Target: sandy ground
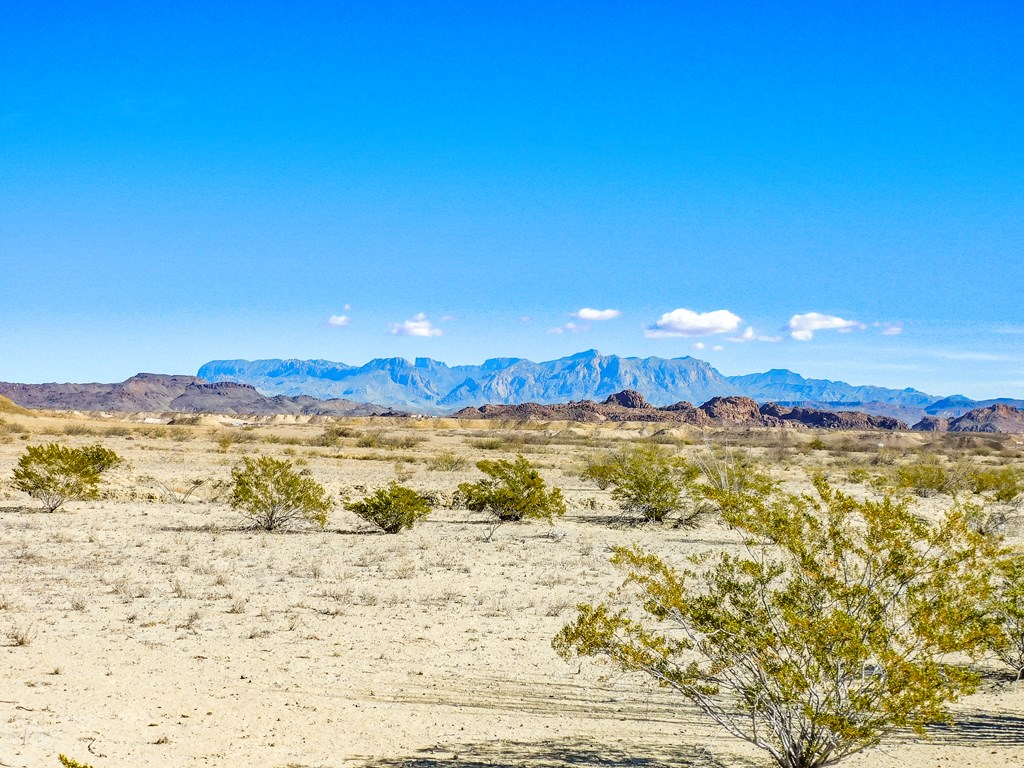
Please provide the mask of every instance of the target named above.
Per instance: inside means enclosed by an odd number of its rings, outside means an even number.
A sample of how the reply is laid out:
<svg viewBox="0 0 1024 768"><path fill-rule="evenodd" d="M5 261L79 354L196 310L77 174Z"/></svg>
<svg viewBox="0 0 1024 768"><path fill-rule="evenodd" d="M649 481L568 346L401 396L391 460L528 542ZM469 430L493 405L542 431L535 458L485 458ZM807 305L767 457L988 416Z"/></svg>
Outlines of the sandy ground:
<svg viewBox="0 0 1024 768"><path fill-rule="evenodd" d="M653 433L658 427L572 428L546 424L552 443L518 445L568 497L569 514L551 527L541 524L505 525L486 542L487 521L465 510L439 509L416 529L393 537L379 534L338 506L326 530L267 535L240 530L238 516L225 504L223 486L241 456L262 452L294 460L334 494L357 496L396 478L422 491L452 492L459 482L481 477L471 464L457 471L431 470L425 460L446 449L472 460L513 455L489 442L482 425L430 422L405 426L353 421L353 430L378 437L414 436L404 447L360 446L354 435L331 447L311 446L323 425L267 424L247 433L216 426L217 419L169 431L138 424L8 416L0 461L0 766L57 766L58 752L100 766L554 766L767 765L763 755L723 733L684 702L633 677L614 676L595 662L565 663L549 645L578 602L600 599L620 582L607 560L610 545L636 543L670 557L736 545L735 535L712 522L693 530L609 525L616 512L609 496L572 474L588 434L601 441ZM957 705L958 725L935 729L929 742L900 736L843 764L865 768L908 766L1000 766L1024 763L1024 683L1015 686L993 667L981 692ZM25 445L58 440L74 445L100 441L130 462L110 475L107 499L74 503L52 515L9 485L10 473ZM794 455L786 476L798 485L817 452L792 453L812 436L802 435L759 449L766 457ZM206 483L182 504L169 491L199 479ZM107 433L63 435L68 424ZM878 436L853 437L865 445L875 446Z"/></svg>

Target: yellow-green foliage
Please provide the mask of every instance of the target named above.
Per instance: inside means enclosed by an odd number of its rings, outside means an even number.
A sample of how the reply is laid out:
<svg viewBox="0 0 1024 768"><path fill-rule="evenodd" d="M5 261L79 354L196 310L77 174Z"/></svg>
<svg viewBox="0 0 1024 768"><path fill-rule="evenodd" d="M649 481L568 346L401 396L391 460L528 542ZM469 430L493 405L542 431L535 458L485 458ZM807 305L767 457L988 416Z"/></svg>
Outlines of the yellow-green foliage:
<svg viewBox="0 0 1024 768"><path fill-rule="evenodd" d="M427 466L430 470L452 472L463 469L467 466L468 462L465 458L457 455L450 451L445 451L427 459Z"/></svg>
<svg viewBox="0 0 1024 768"><path fill-rule="evenodd" d="M1000 632L993 637L993 649L997 656L1015 671L1018 681L1024 674L1024 554L1016 553L1003 559L999 564L999 581L991 606L992 615Z"/></svg>
<svg viewBox="0 0 1024 768"><path fill-rule="evenodd" d="M460 484L459 491L469 510L490 512L500 521L518 521L528 518L545 519L551 522L553 515L564 515L566 508L560 488L547 490L544 480L528 460L518 454L515 461L500 460L496 461L484 460L477 463L477 468L490 478L473 483Z"/></svg>
<svg viewBox="0 0 1024 768"><path fill-rule="evenodd" d="M612 486L611 495L619 504L624 513L637 516L646 521L661 522L669 515L683 510L687 505L687 498L684 493L686 486L698 476L698 470L681 459L667 455L664 451L653 445L630 445L608 454L588 464L582 473L584 478L593 480L601 489Z"/></svg>
<svg viewBox="0 0 1024 768"><path fill-rule="evenodd" d="M386 488L380 488L373 494L360 501L347 504L346 508L365 520L374 524L386 533L395 534L406 528L412 528L415 522L428 516L431 510L429 502L422 496L413 490L393 482Z"/></svg>
<svg viewBox="0 0 1024 768"><path fill-rule="evenodd" d="M239 510L252 527L268 531L293 527L304 519L323 527L327 522L327 514L331 507L325 489L310 477L294 472L291 463L268 456L258 456L257 458L243 457L242 464L232 470L233 485L230 500L231 506Z"/></svg>
<svg viewBox="0 0 1024 768"><path fill-rule="evenodd" d="M1006 503L1012 502L1024 492L1024 471L1018 468L1009 466L995 467L974 468L969 472L967 481L972 491L978 494L989 494L993 500Z"/></svg>
<svg viewBox="0 0 1024 768"><path fill-rule="evenodd" d="M973 511L953 506L936 528L924 524L905 498L859 501L832 489L822 478L815 479L816 497L775 493L730 504L727 517L749 540L743 554L723 554L704 562L700 571L682 570L637 549L617 548L612 561L628 573L616 604L580 605L578 617L558 634L552 644L563 657L604 656L623 670L642 673L684 696L729 732L767 751L781 768L817 768L878 743L885 734L908 727L922 733L925 724L947 718L946 704L975 689L979 676L964 666L947 663L947 653L979 654L990 643L991 627L983 607L990 598L994 559L1001 554L990 539L973 531Z"/></svg>
<svg viewBox="0 0 1024 768"><path fill-rule="evenodd" d="M59 754L59 761L64 768L92 768L92 766L77 761L62 754Z"/></svg>
<svg viewBox="0 0 1024 768"><path fill-rule="evenodd" d="M80 448L72 448L56 443L30 446L20 458L13 474L15 487L42 502L51 513L68 501L98 498L101 474L123 462L116 453L97 444Z"/></svg>

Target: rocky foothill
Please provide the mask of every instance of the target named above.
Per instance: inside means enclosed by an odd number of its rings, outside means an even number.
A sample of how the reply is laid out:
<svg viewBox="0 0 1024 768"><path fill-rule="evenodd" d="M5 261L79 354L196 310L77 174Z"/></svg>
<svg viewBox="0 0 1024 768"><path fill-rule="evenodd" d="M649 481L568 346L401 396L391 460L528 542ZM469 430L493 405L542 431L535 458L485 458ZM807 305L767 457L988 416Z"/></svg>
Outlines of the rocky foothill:
<svg viewBox="0 0 1024 768"><path fill-rule="evenodd" d="M698 426L757 426L865 430L904 430L908 428L905 422L893 418L852 411L823 411L810 408L781 406L775 403L759 404L750 398L740 396L716 397L699 406L683 401L664 407L654 407L636 390L625 390L610 396L601 403L587 400L551 405L532 403L513 405L486 405L476 408L465 408L455 413L453 417L516 420L559 420L589 422L616 421L678 422Z"/></svg>

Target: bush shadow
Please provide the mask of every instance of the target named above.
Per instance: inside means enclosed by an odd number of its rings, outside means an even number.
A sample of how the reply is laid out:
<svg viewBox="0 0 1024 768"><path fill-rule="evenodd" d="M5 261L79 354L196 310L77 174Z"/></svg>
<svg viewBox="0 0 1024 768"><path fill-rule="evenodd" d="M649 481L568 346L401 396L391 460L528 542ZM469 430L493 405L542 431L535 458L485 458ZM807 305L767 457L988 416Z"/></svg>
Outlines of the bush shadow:
<svg viewBox="0 0 1024 768"><path fill-rule="evenodd" d="M582 739L555 739L532 742L522 741L500 741L453 744L426 748L409 757L375 759L362 764L360 768L561 768L568 766L611 768L725 768L725 764L717 759L708 750L698 747L686 747L646 744L610 744ZM728 765L737 768L753 768L754 762L730 757Z"/></svg>

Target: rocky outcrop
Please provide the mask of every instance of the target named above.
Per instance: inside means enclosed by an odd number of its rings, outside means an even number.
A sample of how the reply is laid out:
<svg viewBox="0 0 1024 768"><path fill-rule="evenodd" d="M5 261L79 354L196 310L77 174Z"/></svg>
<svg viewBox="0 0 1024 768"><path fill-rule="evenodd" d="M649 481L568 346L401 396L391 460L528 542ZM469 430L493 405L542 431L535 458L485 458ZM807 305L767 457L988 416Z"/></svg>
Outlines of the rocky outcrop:
<svg viewBox="0 0 1024 768"><path fill-rule="evenodd" d="M1004 404L998 403L988 407L976 409L950 421L947 428L951 432L1016 433L1024 432L1024 410Z"/></svg>
<svg viewBox="0 0 1024 768"><path fill-rule="evenodd" d="M601 404L619 406L624 408L637 409L648 409L653 407L640 392L631 389L627 389L611 395Z"/></svg>
<svg viewBox="0 0 1024 768"><path fill-rule="evenodd" d="M788 407L772 403L768 403L759 408L768 425L768 418L783 423L795 423L809 428L849 430L884 430L888 431L905 430L909 427L906 423L898 419L854 411L830 411L799 407Z"/></svg>
<svg viewBox="0 0 1024 768"><path fill-rule="evenodd" d="M864 430L900 430L908 428L905 423L897 419L850 411L835 413L807 408L791 408L771 403L760 406L752 399L743 397L725 397L713 398L697 408L685 401L661 408L651 406L633 392L625 391L611 396L601 403L582 401L551 405L532 403L513 405L492 404L460 410L453 416L469 419L476 418L514 420L557 420L590 422L613 421L672 422L703 426L756 426Z"/></svg>
<svg viewBox="0 0 1024 768"><path fill-rule="evenodd" d="M912 426L912 430L917 431L929 432L938 431L948 431L950 419L933 416L926 416Z"/></svg>

